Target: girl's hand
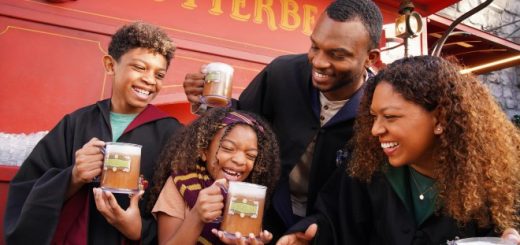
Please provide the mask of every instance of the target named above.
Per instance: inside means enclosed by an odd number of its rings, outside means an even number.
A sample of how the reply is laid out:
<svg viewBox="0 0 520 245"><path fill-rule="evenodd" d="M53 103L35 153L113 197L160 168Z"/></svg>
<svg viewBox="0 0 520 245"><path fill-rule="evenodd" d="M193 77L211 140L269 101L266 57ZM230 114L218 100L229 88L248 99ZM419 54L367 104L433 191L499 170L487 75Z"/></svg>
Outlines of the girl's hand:
<svg viewBox="0 0 520 245"><path fill-rule="evenodd" d="M129 207L125 210L121 208L113 194L107 191L104 191L100 188L94 188L93 191L97 210L104 216L108 223L115 227L118 230L126 237L131 240L139 240L141 237L141 231L142 225L139 207L138 208L138 203L144 192L142 189L137 195L132 195L131 198Z"/></svg>
<svg viewBox="0 0 520 245"><path fill-rule="evenodd" d="M309 226L305 232L306 233L300 232L299 232L283 236L276 244L279 245L305 245L310 243L310 242L315 236L318 228L316 224L313 224Z"/></svg>
<svg viewBox="0 0 520 245"><path fill-rule="evenodd" d="M225 236L223 231L218 230L216 229L212 229L212 233L218 237L223 243L228 244L244 245L248 244L253 245L261 245L267 243L271 241L273 237L271 233L266 230L260 233L260 235L259 239L256 239L255 235L251 233L249 235L247 238L241 236L240 232L236 233L234 238L230 238Z"/></svg>
<svg viewBox="0 0 520 245"><path fill-rule="evenodd" d="M218 217L222 216L222 212L224 207L224 198L221 192L219 185L225 185L225 179L215 181L211 186L210 186L200 191L196 202L193 208L199 218L202 222L207 223L214 221ZM221 183L224 182L224 184Z"/></svg>
<svg viewBox="0 0 520 245"><path fill-rule="evenodd" d="M503 233L501 237L502 239L513 242L516 244L520 244L520 235L517 230L516 230L512 228L507 228Z"/></svg>

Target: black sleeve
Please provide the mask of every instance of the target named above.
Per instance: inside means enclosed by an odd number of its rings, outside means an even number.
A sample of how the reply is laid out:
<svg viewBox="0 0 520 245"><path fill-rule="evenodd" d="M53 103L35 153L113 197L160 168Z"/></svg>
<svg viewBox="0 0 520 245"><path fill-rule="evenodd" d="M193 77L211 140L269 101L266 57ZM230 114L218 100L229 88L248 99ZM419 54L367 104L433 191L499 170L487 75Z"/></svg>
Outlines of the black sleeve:
<svg viewBox="0 0 520 245"><path fill-rule="evenodd" d="M66 136L71 135L68 115L44 137L35 147L31 153L21 166L10 184L4 220L4 231L6 244L49 244L53 236L58 220L70 179L72 167L71 158L71 144Z"/></svg>
<svg viewBox="0 0 520 245"><path fill-rule="evenodd" d="M271 77L271 67L274 65L271 63L262 70L252 81L241 94L236 104L237 109L249 111L257 114L261 115L269 121L271 121L272 115L272 105L273 101L272 96L269 91L272 90L269 85L274 81L270 81Z"/></svg>

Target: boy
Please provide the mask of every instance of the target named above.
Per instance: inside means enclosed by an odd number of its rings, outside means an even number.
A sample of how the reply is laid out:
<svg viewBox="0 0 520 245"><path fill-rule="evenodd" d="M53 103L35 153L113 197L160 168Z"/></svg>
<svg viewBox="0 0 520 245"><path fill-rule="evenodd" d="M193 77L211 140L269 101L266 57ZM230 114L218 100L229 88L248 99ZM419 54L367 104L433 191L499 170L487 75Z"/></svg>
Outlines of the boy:
<svg viewBox="0 0 520 245"><path fill-rule="evenodd" d="M141 173L145 179L151 179L156 161L161 149L173 132L182 125L176 120L149 104L160 90L168 67L175 51L175 47L167 35L157 27L140 22L136 22L122 27L113 36L109 46L109 54L103 58L106 73L112 76L112 97L83 108L65 116L38 144L22 165L10 185L5 217L6 244L123 244L139 240L144 244L155 242L156 232L156 225L152 217L139 202L146 203L149 195L143 195L143 191L129 198L125 195L118 195L91 188L99 186L93 179L100 175L103 159L102 149L107 141L118 141L142 145L141 164Z"/></svg>

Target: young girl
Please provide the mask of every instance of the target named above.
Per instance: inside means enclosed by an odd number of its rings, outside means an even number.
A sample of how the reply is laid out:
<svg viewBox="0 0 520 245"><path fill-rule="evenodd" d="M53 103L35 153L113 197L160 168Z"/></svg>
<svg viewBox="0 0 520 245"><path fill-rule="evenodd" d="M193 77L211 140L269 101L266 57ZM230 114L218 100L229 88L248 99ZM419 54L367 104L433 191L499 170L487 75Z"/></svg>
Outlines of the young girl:
<svg viewBox="0 0 520 245"><path fill-rule="evenodd" d="M228 180L237 181L244 181L267 186L268 194L265 200L269 200L269 192L273 189L279 175L280 167L278 154L279 150L275 135L265 122L253 114L231 109L214 109L198 119L174 137L172 142L165 149L156 178L156 185L151 193L157 193L162 188L152 211L157 216L159 244L218 244L222 242L251 243L256 245L257 241L252 234L242 234L250 237L246 240L242 238L232 241L224 237L221 232L216 232L220 225L213 221L222 215L222 211L224 207L224 198L219 187L215 182L224 183ZM268 232L264 230L259 237L262 242L269 242L273 236Z"/></svg>
<svg viewBox="0 0 520 245"><path fill-rule="evenodd" d="M518 233L513 228L519 229L520 181L520 132L508 119L484 85L471 75L460 75L460 67L438 57L423 56L402 59L391 64L368 82L357 119L353 153L348 170L335 185L340 186L339 203L337 193L325 192L320 201L322 216L316 219L318 229L317 244L438 244L464 237L501 236L519 243ZM299 236L293 235L284 237L282 244L297 244ZM311 226L304 237L309 239L317 226Z"/></svg>

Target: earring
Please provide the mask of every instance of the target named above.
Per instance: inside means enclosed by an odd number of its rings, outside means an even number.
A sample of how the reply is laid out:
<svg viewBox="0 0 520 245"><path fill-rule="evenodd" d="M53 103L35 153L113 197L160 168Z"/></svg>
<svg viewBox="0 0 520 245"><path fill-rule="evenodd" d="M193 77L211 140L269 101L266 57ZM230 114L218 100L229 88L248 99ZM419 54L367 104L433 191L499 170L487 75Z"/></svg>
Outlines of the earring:
<svg viewBox="0 0 520 245"><path fill-rule="evenodd" d="M442 129L443 131L442 127L438 126L434 129L434 132L438 134L442 133Z"/></svg>

